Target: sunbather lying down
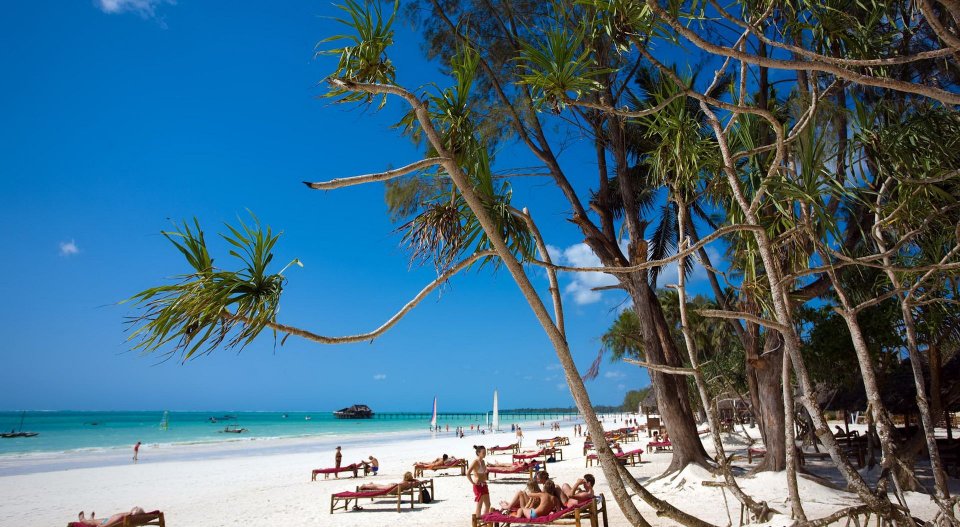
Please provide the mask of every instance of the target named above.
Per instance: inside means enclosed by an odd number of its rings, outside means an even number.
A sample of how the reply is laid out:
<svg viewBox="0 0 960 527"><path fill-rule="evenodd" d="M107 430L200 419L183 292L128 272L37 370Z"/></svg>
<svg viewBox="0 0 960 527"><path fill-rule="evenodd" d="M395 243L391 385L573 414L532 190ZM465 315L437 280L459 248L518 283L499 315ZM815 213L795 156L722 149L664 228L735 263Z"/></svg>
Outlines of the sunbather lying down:
<svg viewBox="0 0 960 527"><path fill-rule="evenodd" d="M143 514L146 512L140 507L133 507L130 512L121 513L115 514L106 519L95 519L95 512L91 512L90 518L86 518L83 511L80 512L78 518L79 523L92 526L101 527L109 527L121 525L127 516Z"/></svg>
<svg viewBox="0 0 960 527"><path fill-rule="evenodd" d="M420 483L413 476L412 472L406 471L402 481L396 484L381 484L369 483L362 485L357 489L360 491L375 491L391 490L395 487L402 492L410 489Z"/></svg>
<svg viewBox="0 0 960 527"><path fill-rule="evenodd" d="M435 460L426 462L416 462L414 466L431 469L444 467L451 461L457 460L454 458L450 458L447 454L443 454L442 457L436 458Z"/></svg>

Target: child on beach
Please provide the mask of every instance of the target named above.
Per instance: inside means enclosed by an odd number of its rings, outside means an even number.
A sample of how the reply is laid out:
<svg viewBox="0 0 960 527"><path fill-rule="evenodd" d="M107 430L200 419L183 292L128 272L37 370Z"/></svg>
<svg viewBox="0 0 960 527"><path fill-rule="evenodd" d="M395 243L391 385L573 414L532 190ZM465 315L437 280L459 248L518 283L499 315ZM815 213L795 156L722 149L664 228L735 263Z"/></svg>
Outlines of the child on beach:
<svg viewBox="0 0 960 527"><path fill-rule="evenodd" d="M140 440L134 445L133 449L134 453L132 459L134 463L138 463L138 457L139 449L141 445L141 444Z"/></svg>

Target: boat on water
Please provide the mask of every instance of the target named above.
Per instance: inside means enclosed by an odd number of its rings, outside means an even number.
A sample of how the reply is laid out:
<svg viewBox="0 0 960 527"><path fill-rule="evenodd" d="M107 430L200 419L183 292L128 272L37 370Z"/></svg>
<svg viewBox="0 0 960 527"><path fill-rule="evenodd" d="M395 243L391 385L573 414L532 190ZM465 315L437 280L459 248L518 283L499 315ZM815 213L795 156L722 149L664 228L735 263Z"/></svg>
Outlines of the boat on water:
<svg viewBox="0 0 960 527"><path fill-rule="evenodd" d="M335 417L341 419L367 419L373 417L374 413L367 405L357 404L356 405L333 412Z"/></svg>
<svg viewBox="0 0 960 527"><path fill-rule="evenodd" d="M236 425L227 425L220 433L234 433L238 434L248 432L248 429L240 427Z"/></svg>
<svg viewBox="0 0 960 527"><path fill-rule="evenodd" d="M22 429L25 416L25 410L21 415L19 430L12 430L8 433L0 433L0 438L20 438L35 437L40 434L37 432L24 432Z"/></svg>

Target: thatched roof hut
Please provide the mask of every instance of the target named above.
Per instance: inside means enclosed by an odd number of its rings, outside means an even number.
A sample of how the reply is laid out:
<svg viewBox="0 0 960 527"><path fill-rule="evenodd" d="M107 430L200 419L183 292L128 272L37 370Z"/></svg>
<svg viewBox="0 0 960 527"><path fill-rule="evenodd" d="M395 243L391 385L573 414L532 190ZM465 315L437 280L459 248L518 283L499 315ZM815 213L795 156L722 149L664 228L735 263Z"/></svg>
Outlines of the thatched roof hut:
<svg viewBox="0 0 960 527"><path fill-rule="evenodd" d="M919 413L916 401L916 391L910 359L905 359L893 371L879 378L882 402L892 414L905 415ZM864 386L860 383L852 387L832 387L821 385L818 390L818 402L824 410L853 412L865 410L867 402ZM953 358L941 367L941 390L943 408L952 411L960 411L960 356ZM930 388L930 367L924 360L923 369L928 395Z"/></svg>

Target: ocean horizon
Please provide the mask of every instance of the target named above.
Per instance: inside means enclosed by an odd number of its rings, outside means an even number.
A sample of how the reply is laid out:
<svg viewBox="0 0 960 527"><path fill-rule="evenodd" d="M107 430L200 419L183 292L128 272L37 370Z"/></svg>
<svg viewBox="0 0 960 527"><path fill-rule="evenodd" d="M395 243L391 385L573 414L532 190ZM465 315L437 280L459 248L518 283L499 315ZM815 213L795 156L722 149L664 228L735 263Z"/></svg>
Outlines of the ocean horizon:
<svg viewBox="0 0 960 527"><path fill-rule="evenodd" d="M338 419L329 411L304 411L292 412L218 410L196 411L71 411L32 410L28 411L0 411L0 432L20 431L21 415L23 419L22 431L39 433L36 437L0 438L0 457L47 453L93 452L123 448L128 449L136 442L157 446L209 444L247 440L264 440L286 438L349 438L379 434L405 432L430 434L430 415L425 412L380 412L391 417L364 419ZM440 413L437 423L443 433L451 433L461 425L468 431L489 427L490 412L463 411ZM530 422L532 413L514 414L504 411L500 417L500 428L509 429L512 423ZM555 412L541 412L540 420L557 421L570 419L572 415ZM224 432L227 427L244 428L242 433Z"/></svg>

